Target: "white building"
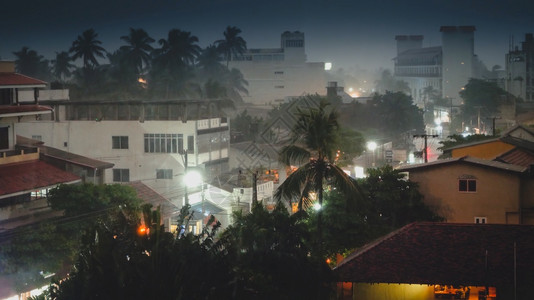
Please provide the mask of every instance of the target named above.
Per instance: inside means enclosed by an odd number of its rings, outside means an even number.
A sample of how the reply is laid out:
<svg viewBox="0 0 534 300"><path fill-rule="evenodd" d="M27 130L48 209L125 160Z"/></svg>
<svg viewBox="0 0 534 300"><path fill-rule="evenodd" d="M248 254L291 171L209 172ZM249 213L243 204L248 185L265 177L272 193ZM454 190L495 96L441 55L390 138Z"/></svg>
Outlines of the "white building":
<svg viewBox="0 0 534 300"><path fill-rule="evenodd" d="M184 186L182 179L186 159L188 168L199 168L203 170L207 180L227 169L229 142L229 125L226 117L209 117L212 110L217 109L217 102L188 100L144 101L47 101L54 113L47 116L14 124L15 134L41 140L47 145L60 149L114 164L114 168L103 172L104 183L139 181L147 182L166 198L177 201L183 198Z"/></svg>
<svg viewBox="0 0 534 300"><path fill-rule="evenodd" d="M257 49L249 49L241 56L233 57L229 63L229 67L239 69L248 83L248 95L244 94L242 96L244 101L248 103L259 104L269 104L275 101L281 101L288 96L299 96L305 94L325 94L325 87L327 82L324 62L307 62L305 51L305 44L304 33L298 31L294 32L285 31L281 37L281 48Z"/></svg>
<svg viewBox="0 0 534 300"><path fill-rule="evenodd" d="M526 101L530 102L534 101L534 38L532 33L525 34L525 39L521 44L521 50L517 46L506 55L506 75L505 86L507 91L513 95L521 98Z"/></svg>

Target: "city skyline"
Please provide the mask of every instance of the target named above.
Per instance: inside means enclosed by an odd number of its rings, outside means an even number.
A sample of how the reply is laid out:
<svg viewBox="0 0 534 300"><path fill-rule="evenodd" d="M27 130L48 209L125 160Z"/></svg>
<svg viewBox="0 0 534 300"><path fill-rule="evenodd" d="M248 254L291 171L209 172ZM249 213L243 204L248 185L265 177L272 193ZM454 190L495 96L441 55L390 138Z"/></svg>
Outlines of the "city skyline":
<svg viewBox="0 0 534 300"><path fill-rule="evenodd" d="M390 0L374 1L350 1L346 0L328 1L321 0L299 1L288 1L274 0L267 3L252 3L242 0L229 0L215 1L159 0L148 2L139 0L125 1L111 1L95 0L91 2L52 0L45 3L31 0L5 3L5 10L13 12L0 19L0 57L5 60L14 60L13 52L25 46L36 51L47 59L53 59L56 52L67 51L77 36L87 29L94 28L105 49L112 52L124 44L119 38L127 34L130 27L145 29L156 41L165 37L170 29L176 28L190 32L199 38L199 46L204 47L223 37L222 33L227 25L240 28L249 48L274 48L279 47L281 33L285 31L300 31L305 33L308 61L332 62L334 69L341 67L348 71L361 70L375 71L380 68L393 68L392 59L396 56L395 35L424 35L423 47L441 46L440 26L475 26L475 54L490 68L497 64L504 67L504 58L509 48L512 35L516 46L520 46L525 34L534 31L534 4L524 0L498 1L423 0L407 0L402 2Z"/></svg>

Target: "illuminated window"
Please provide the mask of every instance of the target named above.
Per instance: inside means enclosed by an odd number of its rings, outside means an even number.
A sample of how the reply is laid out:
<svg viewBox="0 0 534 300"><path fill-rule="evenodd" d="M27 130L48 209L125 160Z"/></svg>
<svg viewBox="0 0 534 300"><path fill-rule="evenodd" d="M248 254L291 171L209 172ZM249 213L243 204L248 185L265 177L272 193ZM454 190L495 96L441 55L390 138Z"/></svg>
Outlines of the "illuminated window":
<svg viewBox="0 0 534 300"><path fill-rule="evenodd" d="M477 190L477 188L476 179L459 179L459 191L462 192L476 192Z"/></svg>
<svg viewBox="0 0 534 300"><path fill-rule="evenodd" d="M48 189L42 189L40 190L36 190L31 192L31 200L41 199L42 198L46 198L48 193Z"/></svg>

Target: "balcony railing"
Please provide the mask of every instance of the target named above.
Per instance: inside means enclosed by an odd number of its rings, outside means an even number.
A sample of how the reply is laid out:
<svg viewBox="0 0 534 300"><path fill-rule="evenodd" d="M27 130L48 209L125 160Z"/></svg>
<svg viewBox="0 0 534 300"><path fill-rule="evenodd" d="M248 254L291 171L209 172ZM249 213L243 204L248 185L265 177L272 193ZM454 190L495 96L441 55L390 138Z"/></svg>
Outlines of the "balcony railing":
<svg viewBox="0 0 534 300"><path fill-rule="evenodd" d="M39 159L39 148L34 148L25 147L23 148L8 150L0 150L0 165L5 164L19 162Z"/></svg>

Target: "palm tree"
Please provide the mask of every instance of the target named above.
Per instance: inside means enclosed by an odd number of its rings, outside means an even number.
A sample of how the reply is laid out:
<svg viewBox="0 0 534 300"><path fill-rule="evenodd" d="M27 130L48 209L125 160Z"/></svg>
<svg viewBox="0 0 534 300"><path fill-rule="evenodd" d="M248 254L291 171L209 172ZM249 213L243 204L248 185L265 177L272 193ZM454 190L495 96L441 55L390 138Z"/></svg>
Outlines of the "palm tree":
<svg viewBox="0 0 534 300"><path fill-rule="evenodd" d="M49 67L49 61L45 59L34 50L32 50L28 47L22 47L21 50L12 53L16 56L15 63L17 72L28 76L35 77L43 80L47 80L49 76L50 72Z"/></svg>
<svg viewBox="0 0 534 300"><path fill-rule="evenodd" d="M56 57L55 59L51 61L53 69L53 74L58 80L63 81L72 75L71 69L75 68L75 65L70 62L72 62L72 58L70 57L68 52L64 51L60 52L56 52Z"/></svg>
<svg viewBox="0 0 534 300"><path fill-rule="evenodd" d="M163 85L166 97L170 96L172 86L179 93L183 93L188 86L187 82L192 76L191 67L200 52L201 48L197 44L199 39L195 36L192 36L190 32L182 31L178 29L173 29L169 31L167 39L161 39L157 42L162 46L158 49L155 49L153 53L154 57L154 65L152 71L153 79Z"/></svg>
<svg viewBox="0 0 534 300"><path fill-rule="evenodd" d="M282 148L279 158L281 162L288 166L297 163L304 163L282 183L276 192L275 197L279 199L283 197L291 200L298 197L298 209L302 210L310 206L313 201L313 193L316 193L318 204L322 205L325 186L334 186L347 196L360 193L355 182L340 168L334 163L335 155L338 145L338 136L340 128L338 122L338 115L336 111L329 109L329 104L325 99L318 96L307 96L309 102L318 102L318 107L314 107L307 110L297 109L298 118L292 133L293 144Z"/></svg>
<svg viewBox="0 0 534 300"><path fill-rule="evenodd" d="M246 42L243 38L239 36L241 30L234 26L228 26L223 33L224 39L215 41L215 43L220 50L224 55L226 59L227 65L228 66L232 56L242 55L247 49Z"/></svg>
<svg viewBox="0 0 534 300"><path fill-rule="evenodd" d="M83 58L83 65L84 69L92 68L98 66L99 64L96 57L104 58L106 52L104 48L100 46L103 43L97 39L98 34L92 28L83 32L82 35L78 35L77 39L73 42L69 52L73 54L72 59L75 60L79 58Z"/></svg>
<svg viewBox="0 0 534 300"><path fill-rule="evenodd" d="M284 198L289 199L290 204L294 198L298 198L298 210L302 211L311 206L316 199L320 207L323 203L324 191L326 187L334 187L345 196L348 210L353 210L355 202L360 197L361 193L354 180L349 177L342 169L335 164L335 154L338 148L339 125L337 112L329 108L329 102L324 98L317 96L307 96L308 102L318 103L318 107L312 107L307 110L297 109L297 120L292 133L293 144L283 147L279 155L280 161L286 165L302 164L297 170L290 174L286 180L281 184L275 194L275 198L279 199ZM320 257L323 251L322 240L322 213L320 209L317 213L318 247Z"/></svg>
<svg viewBox="0 0 534 300"><path fill-rule="evenodd" d="M202 50L202 51L198 57L198 66L201 70L204 75L208 78L213 78L218 76L224 71L224 66L220 63L222 59L220 52L217 47L213 45L209 45L209 46Z"/></svg>
<svg viewBox="0 0 534 300"><path fill-rule="evenodd" d="M122 46L120 49L125 51L126 58L127 62L137 70L137 75L142 74L145 69L150 65L151 59L150 54L154 49L151 45L155 40L149 36L147 32L142 29L138 29L130 28L129 35L120 37L124 41L129 45Z"/></svg>

